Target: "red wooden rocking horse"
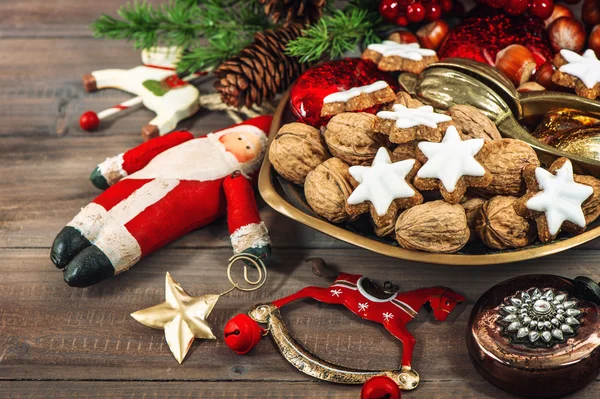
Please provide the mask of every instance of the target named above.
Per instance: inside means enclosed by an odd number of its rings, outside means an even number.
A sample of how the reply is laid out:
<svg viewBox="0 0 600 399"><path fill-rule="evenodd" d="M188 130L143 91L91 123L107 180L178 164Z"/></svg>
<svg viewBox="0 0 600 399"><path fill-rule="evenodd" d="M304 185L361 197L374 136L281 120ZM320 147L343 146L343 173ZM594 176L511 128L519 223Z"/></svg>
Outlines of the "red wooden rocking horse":
<svg viewBox="0 0 600 399"><path fill-rule="evenodd" d="M341 273L332 285L326 288L313 286L304 288L292 295L276 300L269 304L256 305L245 315L238 315L229 321L225 328L225 341L230 348L241 354L247 353L254 346L265 332L257 323L267 323L269 332L285 358L300 371L317 378L332 382L350 384L361 384L373 377L384 376L391 378L401 389L408 390L415 389L419 381L419 374L411 368L413 350L416 340L404 326L413 319L422 306L428 303L432 310L435 318L440 321L444 321L457 304L465 300L463 296L446 287L433 287L419 289L402 293L379 287L365 276ZM402 342L403 350L401 366L399 370L368 371L351 369L324 361L306 350L291 336L280 314L279 309L290 302L309 297L324 303L343 305L355 314L364 319L380 323L395 337Z"/></svg>

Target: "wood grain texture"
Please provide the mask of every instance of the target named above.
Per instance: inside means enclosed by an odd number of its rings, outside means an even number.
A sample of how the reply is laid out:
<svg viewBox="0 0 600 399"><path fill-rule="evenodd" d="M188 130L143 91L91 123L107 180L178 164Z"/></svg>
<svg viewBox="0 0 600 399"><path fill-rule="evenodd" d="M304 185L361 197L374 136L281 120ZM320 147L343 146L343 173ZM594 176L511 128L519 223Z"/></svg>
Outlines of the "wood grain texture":
<svg viewBox="0 0 600 399"><path fill-rule="evenodd" d="M145 109L133 110L92 134L79 130L78 119L82 111L103 109L131 97L115 89L86 94L81 87L81 75L96 69L137 66L141 59L129 43L94 40L87 27L101 12L114 13L123 0L90 1L86 0L31 0L18 2L0 1L0 183L0 267L4 272L0 281L0 397L17 398L314 398L356 398L361 388L340 386L315 381L286 364L269 339L265 339L247 356L237 356L227 349L222 341L196 341L183 365L178 365L167 348L162 332L139 325L128 314L164 300L164 272L169 271L191 294L216 293L227 288L224 266L231 252L224 220L180 239L140 262L130 271L89 289L70 289L49 260L49 248L56 233L99 192L87 180L96 163L140 143L139 129L154 115ZM313 255L322 257L342 270L396 282L404 290L439 284L450 286L469 298L445 323L438 323L424 310L408 327L418 340L413 363L423 378L418 390L402 395L409 398L512 398L484 381L471 366L464 344L466 322L473 303L486 289L499 281L525 273L554 273L572 277L585 274L600 281L600 239L573 251L530 262L480 268L451 268L390 259L352 247L293 222L262 204L260 213L271 231L275 249L267 286L255 293L234 293L220 300L209 320L219 339L225 322L235 314L246 311L252 304L288 295L307 285L328 285L329 281L314 276L302 260ZM402 346L378 325L366 322L335 306L305 301L288 306L283 313L293 333L308 349L329 360L351 366L376 369L398 366ZM203 112L179 124L201 135L230 123L223 113ZM600 393L599 379L573 398L597 398ZM210 92L212 84L208 79L201 87L202 92Z"/></svg>

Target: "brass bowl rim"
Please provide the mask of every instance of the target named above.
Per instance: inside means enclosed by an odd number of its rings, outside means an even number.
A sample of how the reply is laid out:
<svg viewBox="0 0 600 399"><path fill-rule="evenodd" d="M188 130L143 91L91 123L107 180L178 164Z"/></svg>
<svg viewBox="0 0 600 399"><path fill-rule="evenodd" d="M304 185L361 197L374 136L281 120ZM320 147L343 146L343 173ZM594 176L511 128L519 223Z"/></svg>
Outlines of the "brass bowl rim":
<svg viewBox="0 0 600 399"><path fill-rule="evenodd" d="M566 239L536 246L531 248L526 247L503 252L481 255L432 253L410 250L390 245L355 233L322 219L314 217L303 212L284 199L276 190L272 183L272 173L274 173L267 150L261 167L258 182L258 188L262 197L268 205L278 212L296 221L334 238L379 254L395 258L425 263L455 266L479 266L510 263L538 258L561 252L588 242L600 236L600 225L583 233ZM282 124L283 116L287 107L290 94L288 90L282 97L274 115L269 135L269 146Z"/></svg>

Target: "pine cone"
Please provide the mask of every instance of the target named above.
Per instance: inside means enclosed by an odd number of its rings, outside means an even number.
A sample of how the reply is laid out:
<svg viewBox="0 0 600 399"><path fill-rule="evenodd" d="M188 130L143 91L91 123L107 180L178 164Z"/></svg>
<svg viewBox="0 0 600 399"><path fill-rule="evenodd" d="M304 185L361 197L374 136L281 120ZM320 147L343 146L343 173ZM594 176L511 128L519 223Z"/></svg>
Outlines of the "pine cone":
<svg viewBox="0 0 600 399"><path fill-rule="evenodd" d="M299 62L297 58L287 56L284 52L288 42L300 36L302 28L301 24L296 23L284 26L274 30L267 30L256 34L253 43L246 47L236 56L226 61L213 72L218 79L213 86L220 92L222 101L231 106L240 107L244 105L250 107L255 104L260 106L263 100L272 98L277 94L287 89L291 84L306 68L308 64Z"/></svg>
<svg viewBox="0 0 600 399"><path fill-rule="evenodd" d="M260 4L264 5L264 10L266 14L271 16L272 20L276 23L283 19L286 22L299 22L305 25L315 22L322 17L322 10L326 3L326 0L259 0Z"/></svg>

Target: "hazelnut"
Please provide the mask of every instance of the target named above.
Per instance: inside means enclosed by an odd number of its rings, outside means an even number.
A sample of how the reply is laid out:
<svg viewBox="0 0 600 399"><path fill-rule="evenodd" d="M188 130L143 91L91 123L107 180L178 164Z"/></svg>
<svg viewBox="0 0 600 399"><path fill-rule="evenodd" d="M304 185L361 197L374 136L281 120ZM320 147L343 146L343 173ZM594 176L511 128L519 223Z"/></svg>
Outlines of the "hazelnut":
<svg viewBox="0 0 600 399"><path fill-rule="evenodd" d="M524 46L518 44L514 44L506 47L497 53L495 67L507 76L513 83L517 87L528 81L531 77L537 66L533 54Z"/></svg>
<svg viewBox="0 0 600 399"><path fill-rule="evenodd" d="M574 18L562 17L555 20L548 28L548 32L551 44L555 52L558 52L563 49L567 49L579 53L584 47L587 35L583 24Z"/></svg>
<svg viewBox="0 0 600 399"><path fill-rule="evenodd" d="M426 25L422 27L416 32L416 36L417 36L420 42L421 47L436 50L449 33L449 27L447 23L442 20L437 20Z"/></svg>
<svg viewBox="0 0 600 399"><path fill-rule="evenodd" d="M520 93L532 92L539 91L544 91L547 89L546 88L535 82L526 82L518 87L517 90Z"/></svg>
<svg viewBox="0 0 600 399"><path fill-rule="evenodd" d="M567 7L563 5L559 4L555 4L554 7L553 13L546 20L545 18L544 22L547 29L555 20L559 18L564 17L574 18L573 12Z"/></svg>
<svg viewBox="0 0 600 399"><path fill-rule="evenodd" d="M582 7L582 18L584 22L588 25L595 25L600 24L600 2L597 0L585 0Z"/></svg>
<svg viewBox="0 0 600 399"><path fill-rule="evenodd" d="M388 36L388 40L396 42L401 44L418 43L418 39L412 32L405 30L401 30L393 32Z"/></svg>
<svg viewBox="0 0 600 399"><path fill-rule="evenodd" d="M595 26L594 27L591 31L588 42L588 48L593 50L595 52L596 56L600 58L600 24Z"/></svg>
<svg viewBox="0 0 600 399"><path fill-rule="evenodd" d="M330 157L322 137L320 131L311 126L300 123L290 123L281 127L270 146L268 156L276 171L286 179L296 184L303 184L307 174L311 171L318 165Z"/></svg>
<svg viewBox="0 0 600 399"><path fill-rule="evenodd" d="M556 84L552 81L552 77L555 69L552 61L547 61L539 67L537 69L533 76L532 75L532 80L547 89L552 90L556 88Z"/></svg>

